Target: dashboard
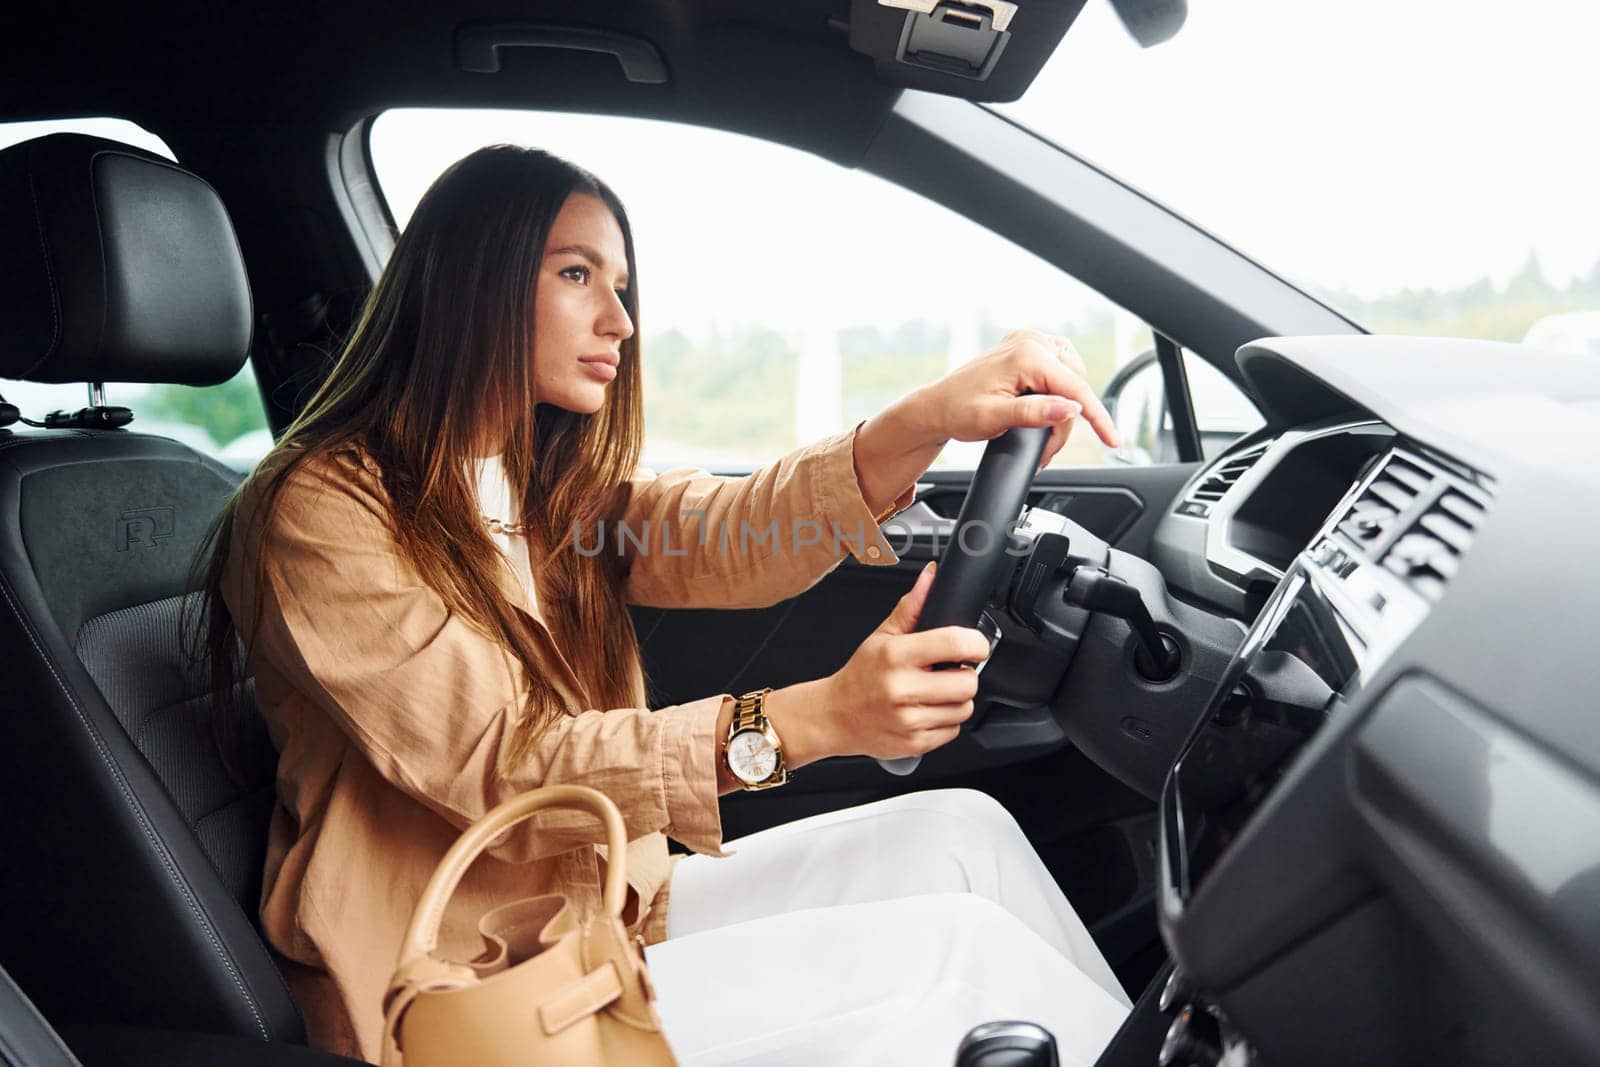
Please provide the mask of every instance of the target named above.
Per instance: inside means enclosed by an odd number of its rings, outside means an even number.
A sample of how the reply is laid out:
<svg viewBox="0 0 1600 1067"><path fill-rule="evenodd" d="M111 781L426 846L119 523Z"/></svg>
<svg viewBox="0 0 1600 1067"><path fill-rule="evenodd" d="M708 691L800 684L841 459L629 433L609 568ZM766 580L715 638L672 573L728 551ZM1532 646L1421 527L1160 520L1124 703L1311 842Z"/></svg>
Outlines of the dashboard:
<svg viewBox="0 0 1600 1067"><path fill-rule="evenodd" d="M1361 422L1284 435L1261 453L1254 466L1272 468L1269 476L1243 480L1217 500L1208 522L1207 560L1232 576L1274 574L1277 581L1204 716L1173 770L1166 798L1173 886L1185 900L1271 788L1290 757L1349 699L1443 595L1491 501L1487 480L1409 443L1390 443L1383 452L1362 458L1374 442L1394 440L1380 423ZM1298 490L1316 500L1320 489L1358 458L1363 472L1313 532L1301 534L1305 504L1284 499ZM1277 546L1294 539L1305 547L1292 558L1279 559ZM1262 516L1246 529L1239 516L1252 509ZM1195 517L1186 499L1179 514ZM1299 472L1286 484L1279 471Z"/></svg>
<svg viewBox="0 0 1600 1067"><path fill-rule="evenodd" d="M1157 915L1176 970L1166 996L1178 1018L1179 1063L1592 1062L1600 1037L1600 708L1593 696L1600 675L1582 622L1600 601L1600 575L1585 517L1600 507L1600 367L1511 345L1404 338L1272 338L1241 349L1239 367L1269 415L1269 425L1207 464L1183 490L1156 532L1151 555L1175 595L1248 625L1162 787Z"/></svg>

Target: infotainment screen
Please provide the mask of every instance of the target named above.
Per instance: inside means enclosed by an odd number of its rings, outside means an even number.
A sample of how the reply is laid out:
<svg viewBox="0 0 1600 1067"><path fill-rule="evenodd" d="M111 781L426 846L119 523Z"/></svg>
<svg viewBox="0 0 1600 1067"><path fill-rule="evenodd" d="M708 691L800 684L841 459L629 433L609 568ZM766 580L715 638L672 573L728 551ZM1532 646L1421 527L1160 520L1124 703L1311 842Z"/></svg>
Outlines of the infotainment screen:
<svg viewBox="0 0 1600 1067"><path fill-rule="evenodd" d="M1175 765L1166 803L1174 806L1176 842L1169 837L1170 858L1182 897L1187 898L1282 774L1290 758L1321 725L1335 702L1354 693L1364 653L1363 643L1305 572L1297 566L1283 581L1241 650L1213 705Z"/></svg>
<svg viewBox="0 0 1600 1067"><path fill-rule="evenodd" d="M1298 551L1239 648L1207 712L1196 725L1171 772L1162 798L1163 836L1171 889L1186 903L1284 775L1300 748L1373 674L1414 629L1442 594L1491 498L1481 475L1399 442L1350 488L1311 542Z"/></svg>

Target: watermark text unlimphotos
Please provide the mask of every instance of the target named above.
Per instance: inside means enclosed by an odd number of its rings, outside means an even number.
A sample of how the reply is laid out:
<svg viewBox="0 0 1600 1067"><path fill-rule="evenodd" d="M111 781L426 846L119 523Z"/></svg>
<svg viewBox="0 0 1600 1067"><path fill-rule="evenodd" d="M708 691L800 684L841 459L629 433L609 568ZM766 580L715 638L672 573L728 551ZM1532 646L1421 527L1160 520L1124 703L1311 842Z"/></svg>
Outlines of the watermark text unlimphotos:
<svg viewBox="0 0 1600 1067"><path fill-rule="evenodd" d="M860 553L877 544L877 532L897 556L905 554L915 541L930 546L936 554L954 539L966 554L981 555L992 551L1001 542L1007 555L1026 556L1029 545L1011 540L1019 520L1001 528L977 519L958 524L939 523L916 527L895 518L873 531L863 519L851 524L832 520L794 519L786 526L775 519L763 525L742 518L735 525L724 518L708 525L704 509L682 509L678 522L671 519L601 520L588 528L576 521L573 527L573 540L580 556L595 557L609 550L621 555L684 557L695 551L709 550L723 556L800 554L808 549L822 548L836 555L851 547Z"/></svg>

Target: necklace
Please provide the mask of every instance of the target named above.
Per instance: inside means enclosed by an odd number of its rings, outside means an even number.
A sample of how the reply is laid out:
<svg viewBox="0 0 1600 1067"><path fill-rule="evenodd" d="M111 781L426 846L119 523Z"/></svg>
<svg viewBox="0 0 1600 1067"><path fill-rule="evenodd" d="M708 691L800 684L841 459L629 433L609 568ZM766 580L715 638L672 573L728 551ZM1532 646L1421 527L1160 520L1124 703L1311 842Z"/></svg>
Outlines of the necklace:
<svg viewBox="0 0 1600 1067"><path fill-rule="evenodd" d="M493 534L513 536L525 536L529 530L527 523L508 523L503 520L485 515L483 520L489 530Z"/></svg>

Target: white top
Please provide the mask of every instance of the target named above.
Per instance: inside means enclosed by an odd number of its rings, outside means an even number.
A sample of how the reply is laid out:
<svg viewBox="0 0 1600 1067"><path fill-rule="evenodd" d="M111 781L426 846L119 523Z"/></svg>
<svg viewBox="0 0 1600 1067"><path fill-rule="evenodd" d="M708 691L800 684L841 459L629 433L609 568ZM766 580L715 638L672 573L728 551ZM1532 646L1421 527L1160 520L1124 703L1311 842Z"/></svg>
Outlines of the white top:
<svg viewBox="0 0 1600 1067"><path fill-rule="evenodd" d="M483 516L498 519L509 526L521 522L517 499L513 494L499 455L479 458L476 462L476 483L480 510ZM530 607L536 615L537 598L532 576L528 541L524 534L498 533L491 529L488 534L498 546L524 587Z"/></svg>

